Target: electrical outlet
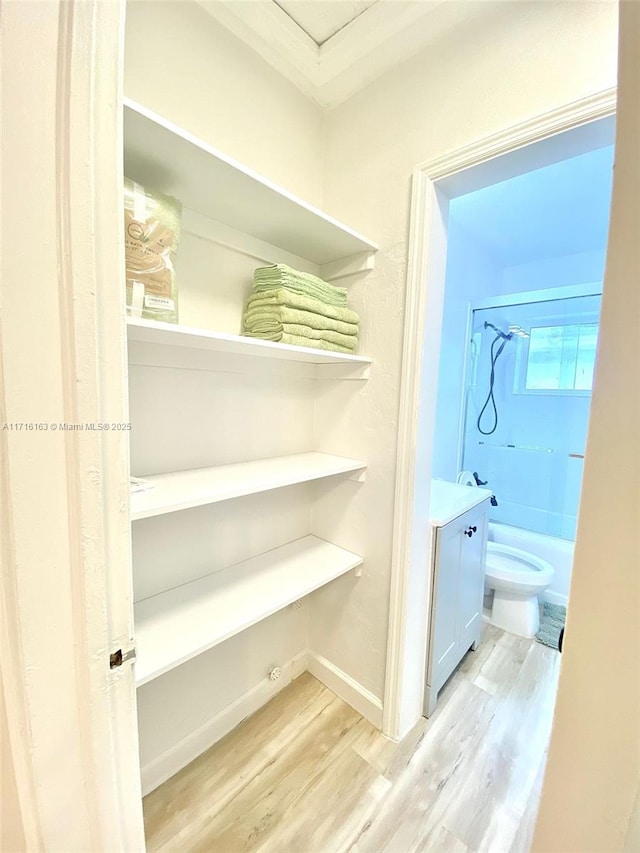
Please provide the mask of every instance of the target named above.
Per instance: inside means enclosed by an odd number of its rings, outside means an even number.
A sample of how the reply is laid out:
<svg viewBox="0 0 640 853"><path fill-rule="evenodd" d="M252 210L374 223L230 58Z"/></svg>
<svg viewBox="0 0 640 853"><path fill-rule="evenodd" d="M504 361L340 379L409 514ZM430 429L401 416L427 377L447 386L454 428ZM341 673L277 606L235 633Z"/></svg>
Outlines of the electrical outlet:
<svg viewBox="0 0 640 853"><path fill-rule="evenodd" d="M301 607L303 603L303 601L302 599L298 599L292 603L292 606L297 609Z"/></svg>
<svg viewBox="0 0 640 853"><path fill-rule="evenodd" d="M269 673L269 678L271 681L275 681L279 679L281 675L281 671L280 667L275 666Z"/></svg>

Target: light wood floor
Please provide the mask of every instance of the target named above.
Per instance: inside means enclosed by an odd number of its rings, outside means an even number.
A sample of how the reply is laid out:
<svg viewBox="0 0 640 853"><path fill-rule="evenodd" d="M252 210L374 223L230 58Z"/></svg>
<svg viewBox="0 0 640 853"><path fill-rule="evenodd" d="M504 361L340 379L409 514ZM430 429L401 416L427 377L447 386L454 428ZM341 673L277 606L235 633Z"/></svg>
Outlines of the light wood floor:
<svg viewBox="0 0 640 853"><path fill-rule="evenodd" d="M262 709L144 800L148 851L231 853L238 851L273 851L279 853L391 853L480 851L522 853L528 850L537 808L551 724L560 657L556 651L487 626L478 652L470 652L441 694L437 712L428 720L422 719L400 744L393 744L307 672Z"/></svg>

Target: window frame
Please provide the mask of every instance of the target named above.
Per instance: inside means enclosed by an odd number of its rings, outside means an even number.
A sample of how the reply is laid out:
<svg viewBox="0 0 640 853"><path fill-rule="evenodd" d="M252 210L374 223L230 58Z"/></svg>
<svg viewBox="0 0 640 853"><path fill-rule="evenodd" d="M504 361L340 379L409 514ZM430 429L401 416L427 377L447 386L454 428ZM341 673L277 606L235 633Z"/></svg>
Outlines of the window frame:
<svg viewBox="0 0 640 853"><path fill-rule="evenodd" d="M529 363L529 357L531 337L517 337L513 387L513 394L532 396L557 396L588 397L592 395L593 385L588 389L565 388L531 389L526 387L526 382ZM537 328L549 328L563 326L579 326L594 325L598 327L598 337L599 335L599 319L589 320L582 318L578 321L574 319L564 322L545 317L544 324L530 326L530 333Z"/></svg>

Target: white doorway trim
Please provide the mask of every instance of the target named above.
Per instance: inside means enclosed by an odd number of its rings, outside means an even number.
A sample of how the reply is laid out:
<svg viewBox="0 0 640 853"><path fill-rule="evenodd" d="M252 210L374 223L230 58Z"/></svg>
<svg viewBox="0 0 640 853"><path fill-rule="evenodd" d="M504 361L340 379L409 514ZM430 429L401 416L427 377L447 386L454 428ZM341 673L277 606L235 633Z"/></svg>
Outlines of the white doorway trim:
<svg viewBox="0 0 640 853"><path fill-rule="evenodd" d="M2 745L13 766L14 818L27 850L143 851L144 847L134 681L130 663L112 671L109 654L131 642L132 626L127 432L110 427L128 421L123 389L126 366L124 315L124 251L121 224L122 125L121 92L125 3L99 0L53 0L47 3L7 3L3 9L2 34L3 205L0 340L0 485L2 552L0 583L0 684L4 702Z"/></svg>
<svg viewBox="0 0 640 853"><path fill-rule="evenodd" d="M424 664L428 631L429 591L428 565L429 545L428 504L445 278L447 243L446 225L449 198L600 146L593 144L593 131L601 133L601 126L592 123L615 115L616 91L613 87L512 127L419 166L414 170L410 225L396 479L387 661L382 732L394 740L400 739L421 716L424 686ZM610 128L603 128L602 146L609 143ZM544 143L532 150L531 143ZM582 131L591 124L589 135Z"/></svg>

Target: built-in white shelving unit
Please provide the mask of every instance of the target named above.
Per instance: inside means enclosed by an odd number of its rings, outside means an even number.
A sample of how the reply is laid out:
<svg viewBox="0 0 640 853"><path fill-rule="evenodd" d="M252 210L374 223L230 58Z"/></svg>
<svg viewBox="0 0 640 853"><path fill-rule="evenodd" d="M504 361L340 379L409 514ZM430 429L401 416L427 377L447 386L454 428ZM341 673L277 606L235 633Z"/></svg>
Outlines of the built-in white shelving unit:
<svg viewBox="0 0 640 853"><path fill-rule="evenodd" d="M128 340L212 352L226 353L233 355L250 356L316 364L343 364L368 365L372 363L371 358L343 353L290 345L241 336L192 328L169 323L158 322L134 318L127 318Z"/></svg>
<svg viewBox="0 0 640 853"><path fill-rule="evenodd" d="M377 246L356 232L226 156L186 131L131 100L124 100L125 175L151 187L157 187L181 200L183 206L241 232L320 265L357 254L377 251Z"/></svg>
<svg viewBox="0 0 640 853"><path fill-rule="evenodd" d="M318 380L367 379L372 358L261 340L221 331L127 317L130 372L130 408L136 432L132 447L132 468L154 484L152 489L131 494L135 586L141 596L134 604L137 686L144 685L222 643L351 571L359 576L364 557L308 533L314 530L314 493L282 493L252 501L211 508L208 522L190 509L335 476L363 482L366 461L325 453L292 451L328 442L315 432L314 403L333 389ZM281 261L319 274L327 280L348 279L373 269L374 243L144 107L124 99L124 174L130 179L179 199L184 209L178 270L191 322L233 330L240 327L243 300L248 290L252 266ZM264 626L263 641L253 657L280 663L280 655L301 655L306 631L305 612L281 614L281 620ZM235 671L231 703L243 702L256 685L243 682L252 676ZM139 695L140 707L156 707L163 713L164 683ZM231 669L238 648L231 644L212 654L213 668L229 657ZM254 456L257 460L183 470L185 464L203 464ZM178 770L180 758L172 745L159 762ZM210 664L204 656L191 664L194 673L208 673ZM359 487L341 484L346 499ZM172 469L170 473L147 475L145 471ZM232 566L228 562L263 551ZM154 735L153 751L163 739ZM147 773L158 783L156 768ZM342 399L340 412L352 403ZM166 690L174 689L168 675Z"/></svg>
<svg viewBox="0 0 640 853"><path fill-rule="evenodd" d="M362 557L313 536L307 536L261 555L139 602L134 606L137 641L136 681L140 686L233 636L363 563Z"/></svg>
<svg viewBox="0 0 640 853"><path fill-rule="evenodd" d="M322 453L310 452L241 463L230 464L151 476L146 478L154 487L148 491L131 494L131 519L137 520L182 510L345 473L360 471L366 468L366 462Z"/></svg>

